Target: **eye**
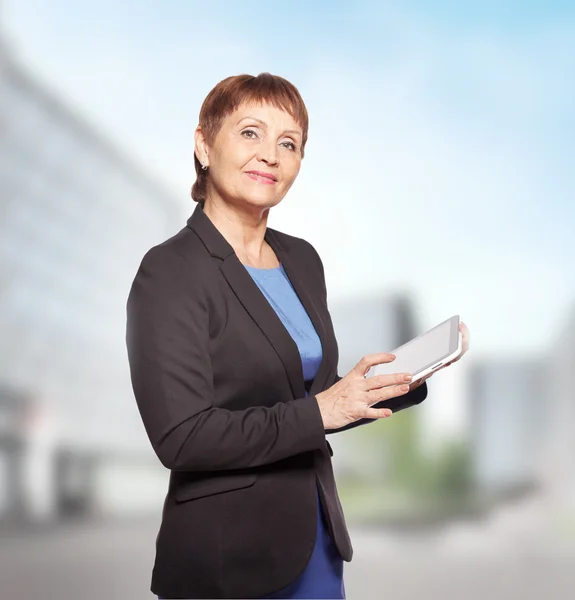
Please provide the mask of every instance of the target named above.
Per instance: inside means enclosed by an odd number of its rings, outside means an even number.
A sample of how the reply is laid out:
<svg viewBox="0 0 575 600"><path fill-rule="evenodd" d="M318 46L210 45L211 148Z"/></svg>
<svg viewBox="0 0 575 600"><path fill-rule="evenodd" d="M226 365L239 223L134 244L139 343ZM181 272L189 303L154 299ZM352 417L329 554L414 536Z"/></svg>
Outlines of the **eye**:
<svg viewBox="0 0 575 600"><path fill-rule="evenodd" d="M246 129L241 132L241 135L247 138L248 139L253 139L257 138L257 132L252 129Z"/></svg>
<svg viewBox="0 0 575 600"><path fill-rule="evenodd" d="M282 142L282 146L283 145L290 148L293 152L294 151L296 150L296 145L292 142L290 141L289 141Z"/></svg>

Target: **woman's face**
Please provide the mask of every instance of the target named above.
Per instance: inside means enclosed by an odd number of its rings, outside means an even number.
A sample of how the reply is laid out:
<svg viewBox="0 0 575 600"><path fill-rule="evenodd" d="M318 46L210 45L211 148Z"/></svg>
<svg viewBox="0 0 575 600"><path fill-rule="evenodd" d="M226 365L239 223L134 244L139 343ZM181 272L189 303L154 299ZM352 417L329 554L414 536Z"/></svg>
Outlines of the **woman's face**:
<svg viewBox="0 0 575 600"><path fill-rule="evenodd" d="M234 112L225 118L220 129L211 145L207 145L200 128L196 132L196 153L201 162L209 166L209 194L215 194L227 202L236 205L250 204L254 207L269 208L278 204L292 185L300 169L302 133L301 128L287 112L267 104L243 104Z"/></svg>

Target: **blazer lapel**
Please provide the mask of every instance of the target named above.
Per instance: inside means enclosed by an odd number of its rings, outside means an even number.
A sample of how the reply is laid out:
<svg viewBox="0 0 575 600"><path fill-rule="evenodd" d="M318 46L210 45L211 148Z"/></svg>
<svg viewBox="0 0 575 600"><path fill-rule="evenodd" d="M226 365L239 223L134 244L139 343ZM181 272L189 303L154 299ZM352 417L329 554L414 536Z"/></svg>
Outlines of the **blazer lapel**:
<svg viewBox="0 0 575 600"><path fill-rule="evenodd" d="M273 249L281 262L295 291L306 311L320 339L322 348L322 359L319 367L310 389L309 395L313 395L324 389L324 385L328 375L330 360L328 349L326 326L317 307L317 302L301 280L299 274L298 269L291 255L282 247L273 231L267 228L265 238ZM297 354L297 358L301 369L301 359L297 346L294 341ZM303 381L303 371L301 377Z"/></svg>
<svg viewBox="0 0 575 600"><path fill-rule="evenodd" d="M284 365L294 397L299 398L306 396L301 358L297 345L268 301L236 255L233 248L204 213L202 204L198 203L192 215L188 220L188 226L195 231L202 240L210 254L221 259L220 269L238 299L267 338ZM327 351L326 329L312 297L298 276L298 269L287 248L283 246L277 236L268 228L265 234L265 239L273 249L284 268L295 291L307 312L314 326L322 344L322 361L309 393L313 395L323 389L329 370L329 359Z"/></svg>

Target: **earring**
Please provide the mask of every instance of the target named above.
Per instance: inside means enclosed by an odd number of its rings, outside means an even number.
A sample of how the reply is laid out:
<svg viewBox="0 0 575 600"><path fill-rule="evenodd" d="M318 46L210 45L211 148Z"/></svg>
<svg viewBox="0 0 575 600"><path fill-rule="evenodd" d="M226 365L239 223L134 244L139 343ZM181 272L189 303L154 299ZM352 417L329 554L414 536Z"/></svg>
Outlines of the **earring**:
<svg viewBox="0 0 575 600"><path fill-rule="evenodd" d="M206 165L202 165L202 170L204 170L204 171L208 169L208 166Z"/></svg>

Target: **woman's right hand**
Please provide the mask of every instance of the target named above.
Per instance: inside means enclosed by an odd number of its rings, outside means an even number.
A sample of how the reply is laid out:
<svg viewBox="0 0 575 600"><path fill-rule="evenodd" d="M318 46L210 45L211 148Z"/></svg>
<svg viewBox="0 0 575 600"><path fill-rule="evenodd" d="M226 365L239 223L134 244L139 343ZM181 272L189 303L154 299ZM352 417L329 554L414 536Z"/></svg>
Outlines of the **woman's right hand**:
<svg viewBox="0 0 575 600"><path fill-rule="evenodd" d="M368 370L374 365L392 362L396 356L388 352L365 355L348 374L328 389L316 395L324 425L324 429L337 429L364 418L377 419L391 416L392 410L385 408L374 409L370 406L381 401L405 394L409 391L409 384L412 378L410 373L398 373L365 377Z"/></svg>

